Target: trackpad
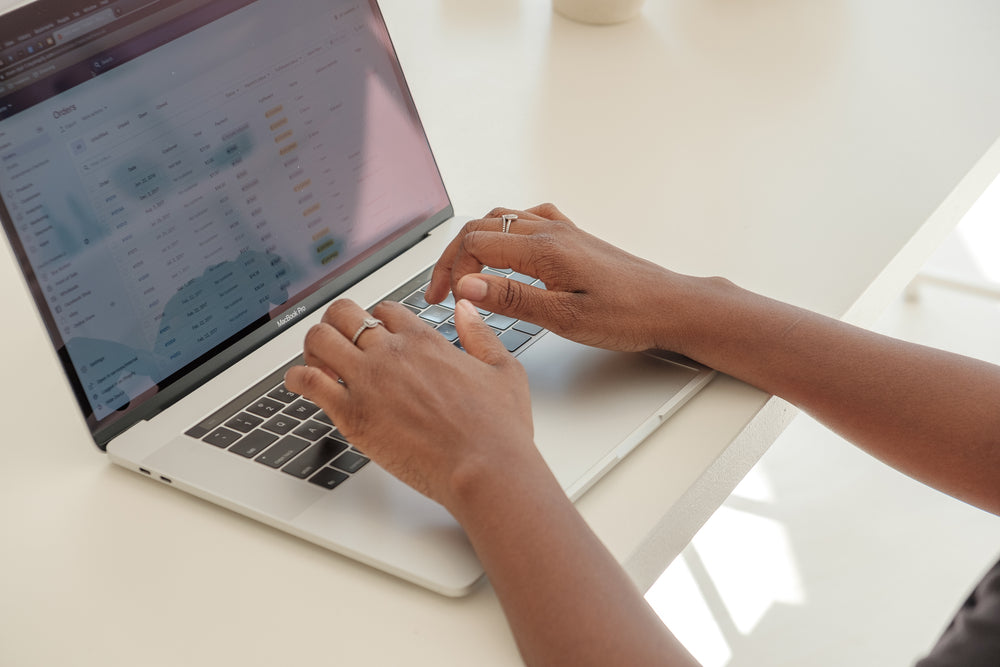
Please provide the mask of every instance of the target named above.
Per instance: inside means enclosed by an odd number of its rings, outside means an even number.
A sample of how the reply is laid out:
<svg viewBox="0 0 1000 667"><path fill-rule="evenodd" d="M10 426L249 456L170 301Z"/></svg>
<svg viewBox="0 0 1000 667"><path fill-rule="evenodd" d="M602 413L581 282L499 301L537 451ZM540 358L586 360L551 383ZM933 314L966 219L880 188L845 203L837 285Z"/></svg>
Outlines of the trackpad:
<svg viewBox="0 0 1000 667"><path fill-rule="evenodd" d="M666 405L696 391L689 386L702 372L697 369L639 353L610 352L575 343L548 332L517 358L527 369L530 383L536 445L564 488L575 487L600 462L631 438L638 438L637 431L648 434L650 421L657 422Z"/></svg>

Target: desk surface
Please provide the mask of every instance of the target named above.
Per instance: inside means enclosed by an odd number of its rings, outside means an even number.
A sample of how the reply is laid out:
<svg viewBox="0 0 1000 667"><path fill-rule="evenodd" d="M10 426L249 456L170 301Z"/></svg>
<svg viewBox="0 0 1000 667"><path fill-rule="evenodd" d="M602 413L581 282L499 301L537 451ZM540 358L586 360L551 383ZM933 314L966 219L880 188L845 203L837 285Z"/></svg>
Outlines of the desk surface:
<svg viewBox="0 0 1000 667"><path fill-rule="evenodd" d="M551 199L583 227L650 259L687 273L725 275L746 287L864 325L906 281L1000 169L1000 40L1000 4L982 0L929 3L852 0L720 3L686 0L649 0L641 19L613 27L587 27L552 15L547 1L384 0L384 11L457 211L481 213L499 204L521 207ZM516 664L518 654L489 585L458 601L440 597L113 466L93 448L8 255L0 256L0 283L16 286L1 298L6 325L0 333L3 414L8 423L0 472L0 663L21 665L383 664ZM578 502L578 508L642 587L649 585L775 438L789 412L778 400L721 376Z"/></svg>

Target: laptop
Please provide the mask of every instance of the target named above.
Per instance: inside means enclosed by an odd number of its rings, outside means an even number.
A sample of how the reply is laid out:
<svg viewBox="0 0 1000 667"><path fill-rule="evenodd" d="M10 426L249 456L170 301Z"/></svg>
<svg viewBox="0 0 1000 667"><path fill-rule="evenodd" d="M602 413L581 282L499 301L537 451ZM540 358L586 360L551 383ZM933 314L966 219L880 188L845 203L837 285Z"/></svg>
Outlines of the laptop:
<svg viewBox="0 0 1000 667"><path fill-rule="evenodd" d="M456 228L456 218L375 0L35 0L0 19L0 217L14 260L19 265L96 445L121 466L445 595L466 595L484 573L464 533L446 510L393 478L343 438L319 408L283 388L280 375L299 355L305 330L334 298L345 295L373 304L386 294L403 302L452 341L450 314L422 300L430 265ZM529 323L495 316L490 323L529 371L538 448L571 499L576 499L713 377L710 369L669 353L621 354L579 346ZM534 280L496 266L511 279Z"/></svg>

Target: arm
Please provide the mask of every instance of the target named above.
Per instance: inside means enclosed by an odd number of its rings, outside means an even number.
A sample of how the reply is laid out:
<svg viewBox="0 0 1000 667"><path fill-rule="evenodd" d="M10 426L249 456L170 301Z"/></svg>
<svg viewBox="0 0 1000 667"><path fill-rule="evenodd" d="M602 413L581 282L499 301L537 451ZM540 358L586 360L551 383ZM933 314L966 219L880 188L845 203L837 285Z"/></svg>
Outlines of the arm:
<svg viewBox="0 0 1000 667"><path fill-rule="evenodd" d="M653 613L628 577L576 512L534 446L527 376L468 302L458 302L456 325L468 355L455 348L399 304L379 304L372 313L386 325L364 331L353 346L349 340L367 314L352 302L337 301L327 311L323 323L310 329L305 345L306 367L295 367L286 374L287 387L312 399L333 419L343 433L383 467L444 506L462 523L497 593L526 663L542 665L692 665L696 664Z"/></svg>
<svg viewBox="0 0 1000 667"><path fill-rule="evenodd" d="M988 363L883 336L741 290L723 281L708 281L701 313L692 318L690 335L683 346L687 354L795 404L864 450L911 477L985 510L1000 514L1000 368Z"/></svg>
<svg viewBox="0 0 1000 667"><path fill-rule="evenodd" d="M518 213L510 234L499 234L495 217L507 209L469 223L439 261L427 300L439 300L450 288L479 307L534 321L570 338L614 349L635 350L657 347L674 350L792 402L873 455L929 485L992 512L1000 511L1000 368L984 362L888 338L741 289L724 279L681 276L619 250L579 230L550 204ZM550 289L542 290L501 278L477 273L483 265L506 266L541 278Z"/></svg>

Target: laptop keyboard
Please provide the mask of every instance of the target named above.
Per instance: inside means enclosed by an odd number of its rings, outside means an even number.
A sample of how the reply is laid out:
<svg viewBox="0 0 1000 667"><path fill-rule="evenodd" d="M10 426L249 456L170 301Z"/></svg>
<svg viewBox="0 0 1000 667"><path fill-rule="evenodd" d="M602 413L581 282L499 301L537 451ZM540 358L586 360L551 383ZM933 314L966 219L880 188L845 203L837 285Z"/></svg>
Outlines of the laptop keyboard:
<svg viewBox="0 0 1000 667"><path fill-rule="evenodd" d="M328 489L335 488L368 463L369 459L342 436L328 417L313 403L286 388L281 380L289 367L303 363L303 358L299 356L242 395L187 431L186 434L264 465Z"/></svg>
<svg viewBox="0 0 1000 667"><path fill-rule="evenodd" d="M429 273L425 272L385 299L399 301L444 336L448 340L461 348L454 322L455 299L451 293L439 304L428 304L424 298L424 294L429 282ZM544 329L536 324L479 309L480 314L497 335L508 351L517 354L539 335ZM485 268L482 273L489 273L543 288L544 284L535 278L508 270Z"/></svg>
<svg viewBox="0 0 1000 667"><path fill-rule="evenodd" d="M274 469L327 489L336 488L370 461L364 453L343 437L329 417L315 404L287 389L283 383L284 373L293 366L305 363L300 355L185 432L187 435ZM383 299L402 303L452 343L461 348L454 322L455 299L451 294L440 304L428 304L424 298L430 275L429 269ZM506 349L515 354L524 351L544 330L535 324L480 310L485 322L491 326ZM540 281L519 273L488 268L483 271L545 288Z"/></svg>

